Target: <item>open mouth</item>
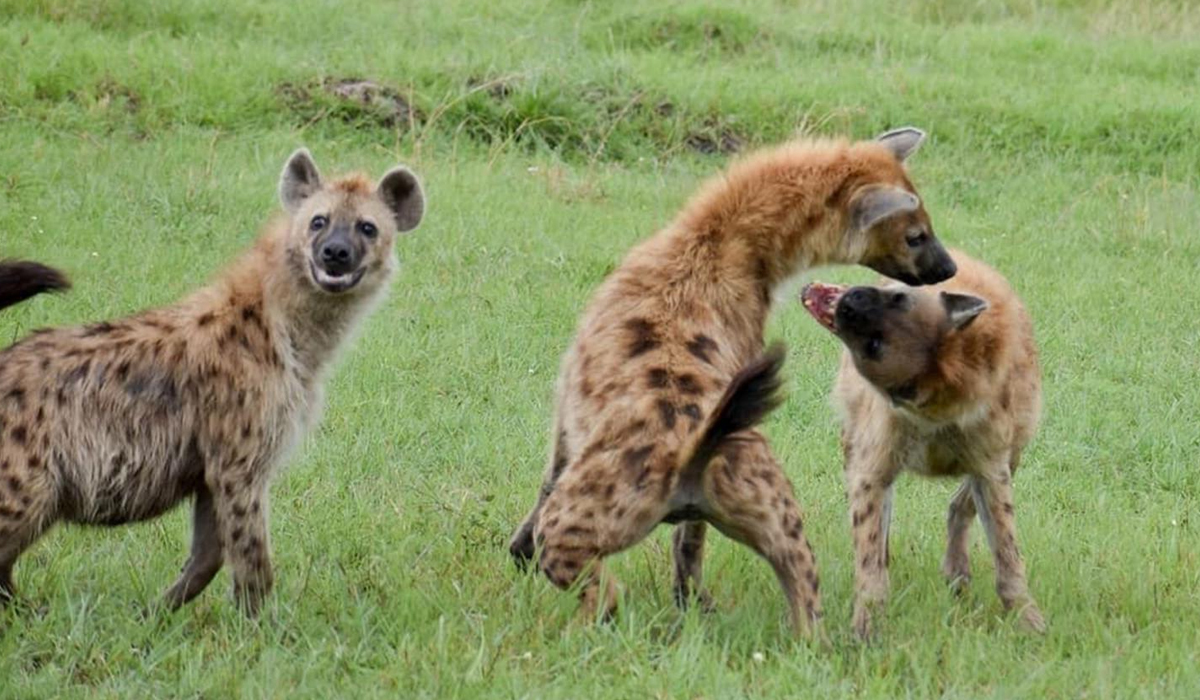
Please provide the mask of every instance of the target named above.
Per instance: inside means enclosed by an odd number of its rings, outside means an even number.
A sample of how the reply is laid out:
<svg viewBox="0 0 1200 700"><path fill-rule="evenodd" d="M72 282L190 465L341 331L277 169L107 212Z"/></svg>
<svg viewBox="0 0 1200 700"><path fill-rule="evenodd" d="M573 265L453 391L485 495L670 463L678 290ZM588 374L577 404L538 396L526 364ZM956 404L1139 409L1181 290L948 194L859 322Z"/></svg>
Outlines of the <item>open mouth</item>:
<svg viewBox="0 0 1200 700"><path fill-rule="evenodd" d="M841 285L833 285L814 282L805 286L801 293L801 299L804 306L815 319L830 331L835 331L835 314L838 303L848 287Z"/></svg>
<svg viewBox="0 0 1200 700"><path fill-rule="evenodd" d="M310 262L310 268L313 279L323 290L332 293L341 293L349 290L358 284L365 272L365 268L360 268L356 270L339 275L333 275L322 269L314 263Z"/></svg>

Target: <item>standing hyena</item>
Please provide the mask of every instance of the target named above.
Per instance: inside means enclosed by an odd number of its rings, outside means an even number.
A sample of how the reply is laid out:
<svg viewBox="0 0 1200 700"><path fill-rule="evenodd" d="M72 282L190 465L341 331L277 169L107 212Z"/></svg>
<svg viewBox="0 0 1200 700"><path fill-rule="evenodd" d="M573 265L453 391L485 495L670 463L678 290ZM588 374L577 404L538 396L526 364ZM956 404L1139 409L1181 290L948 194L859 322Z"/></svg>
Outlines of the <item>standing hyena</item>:
<svg viewBox="0 0 1200 700"><path fill-rule="evenodd" d="M511 539L510 550L520 563L531 559L540 545L540 567L557 586L569 587L586 571L581 592L588 614L599 604L607 612L615 604L613 586L599 592L600 559L637 543L661 522L686 521L675 533L676 598L682 604L699 584L706 522L758 552L771 563L788 599L793 625L805 631L819 616L816 570L791 486L761 433L746 430L764 410L764 396L745 395L740 383L769 382L774 371L769 355L762 365L763 330L775 287L798 271L818 264L857 263L914 283L932 283L951 277L956 269L936 238L903 164L924 137L917 129L901 129L867 142L800 141L750 157L709 183L667 228L633 249L597 292L581 322L574 344L565 356L559 380L550 463L535 507ZM741 402L753 415L735 416Z"/></svg>
<svg viewBox="0 0 1200 700"><path fill-rule="evenodd" d="M112 322L36 333L0 353L0 597L13 596L12 569L17 556L58 519L90 524L114 525L156 517L187 497L195 497L191 554L177 582L165 593L168 606L178 607L200 593L227 559L232 568L236 600L253 615L273 583L267 531L267 485L276 466L319 413L322 382L339 347L383 293L396 265L393 246L397 232L414 229L423 216L424 198L416 177L402 166L389 171L374 187L360 175L324 183L306 150L291 156L282 173L280 195L286 214L270 225L259 241L212 284L177 304Z"/></svg>
<svg viewBox="0 0 1200 700"><path fill-rule="evenodd" d="M1023 563L1017 547L1011 480L1023 451L1036 431L1041 409L1041 381L1030 316L1005 279L995 270L955 250L958 275L943 284L914 290L900 285L848 288L814 283L805 289L802 300L813 316L844 342L845 349L833 396L843 416L843 449L855 553L856 590L853 625L860 638L871 635L873 612L884 604L888 591L888 538L892 508L893 482L901 471L964 478L948 512L948 545L942 571L956 587L968 579L968 529L977 512L995 559L997 592L1006 608L1018 610L1023 625L1042 632L1044 619L1027 586Z"/></svg>

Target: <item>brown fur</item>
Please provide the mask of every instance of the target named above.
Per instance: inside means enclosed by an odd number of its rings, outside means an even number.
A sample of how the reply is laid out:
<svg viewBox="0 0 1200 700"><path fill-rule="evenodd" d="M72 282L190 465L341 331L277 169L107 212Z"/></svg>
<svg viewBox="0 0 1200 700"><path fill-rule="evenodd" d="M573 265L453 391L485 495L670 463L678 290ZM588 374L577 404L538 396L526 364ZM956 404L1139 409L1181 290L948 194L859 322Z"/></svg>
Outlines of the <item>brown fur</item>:
<svg viewBox="0 0 1200 700"><path fill-rule="evenodd" d="M280 187L288 213L272 222L258 242L214 283L176 304L111 322L37 332L0 353L0 598L13 596L12 569L18 555L56 521L111 525L154 518L187 497L195 497L192 555L165 599L171 607L183 604L202 591L226 560L231 564L237 600L253 614L273 582L267 527L267 485L274 471L320 410L322 381L336 353L359 320L382 294L395 266L392 240L421 202L420 189L410 172L399 168L386 175L378 191L357 177L323 186L305 151L290 159ZM361 242L362 281L348 291L332 294L319 287L312 269L319 234L309 229L316 215L328 217L327 231L345 233L366 220L377 225L377 235Z"/></svg>
<svg viewBox="0 0 1200 700"><path fill-rule="evenodd" d="M885 142L801 141L752 156L707 184L668 227L634 248L597 291L562 362L549 467L535 507L513 536L509 549L520 562L531 559L540 543L540 567L554 584L566 588L581 579L585 614L613 609L613 585L600 593L601 559L641 541L660 522L687 521L675 534L676 595L683 602L699 585L706 522L755 550L771 563L784 590L796 629L807 630L821 617L815 561L802 530L801 517L788 480L762 435L749 429L728 436L712 426L720 422L718 408L738 392L736 379L762 351L764 326L775 288L786 278L812 265L862 263L922 277L947 273L946 263L900 160L920 142L899 150ZM694 474L687 469L703 436L716 434L724 440ZM905 236L918 228L931 243L920 260ZM911 205L900 210L875 195L892 192Z"/></svg>
<svg viewBox="0 0 1200 700"><path fill-rule="evenodd" d="M888 535L893 481L903 469L927 476L966 477L953 499L948 513L948 546L943 571L956 587L969 579L967 532L977 509L995 557L998 595L1007 608L1016 608L1027 628L1042 631L1045 622L1026 584L1024 568L1016 543L1011 479L1023 450L1034 435L1040 414L1040 373L1030 317L1008 283L997 271L959 252L953 252L959 271L954 279L931 288L911 289L893 285L879 288L883 297L862 302L870 326L855 327L841 315L852 290L840 297L836 334L847 344L833 396L843 415L843 448L855 552L856 588L854 627L863 638L870 634L872 614L887 598ZM876 356L868 359L863 341L874 336L884 341Z"/></svg>

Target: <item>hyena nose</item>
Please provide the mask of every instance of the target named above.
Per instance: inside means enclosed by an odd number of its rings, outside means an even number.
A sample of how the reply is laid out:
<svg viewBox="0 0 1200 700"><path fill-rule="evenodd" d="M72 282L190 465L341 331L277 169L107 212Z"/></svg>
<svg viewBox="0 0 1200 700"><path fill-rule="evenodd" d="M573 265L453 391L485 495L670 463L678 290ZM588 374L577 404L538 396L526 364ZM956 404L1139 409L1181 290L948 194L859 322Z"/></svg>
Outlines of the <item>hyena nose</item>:
<svg viewBox="0 0 1200 700"><path fill-rule="evenodd" d="M321 260L326 270L332 273L340 274L349 270L351 259L351 250L349 245L341 241L332 240L325 243L321 246L320 252Z"/></svg>

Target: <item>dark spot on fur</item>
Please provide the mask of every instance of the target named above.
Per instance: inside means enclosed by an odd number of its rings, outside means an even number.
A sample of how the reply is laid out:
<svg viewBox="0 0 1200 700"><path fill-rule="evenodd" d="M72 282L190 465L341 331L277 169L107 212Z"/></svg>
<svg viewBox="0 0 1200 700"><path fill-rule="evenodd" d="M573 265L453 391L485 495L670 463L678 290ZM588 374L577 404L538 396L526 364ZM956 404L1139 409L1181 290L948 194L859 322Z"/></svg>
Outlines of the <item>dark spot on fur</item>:
<svg viewBox="0 0 1200 700"><path fill-rule="evenodd" d="M234 528L231 532L231 538L234 544L239 543L242 538L244 534L244 529L240 526Z"/></svg>
<svg viewBox="0 0 1200 700"><path fill-rule="evenodd" d="M246 508L240 504L236 503L232 505L232 512L235 518L244 518L247 513Z"/></svg>
<svg viewBox="0 0 1200 700"><path fill-rule="evenodd" d="M18 425L13 427L10 433L11 439L19 445L23 446L27 443L28 435L27 428L23 425Z"/></svg>
<svg viewBox="0 0 1200 700"><path fill-rule="evenodd" d="M1004 502L1002 506L1003 511L1008 515L1013 515L1014 511L1013 504L1008 502Z"/></svg>
<svg viewBox="0 0 1200 700"><path fill-rule="evenodd" d="M661 341L653 324L643 318L629 320L625 324L626 329L631 332L632 338L628 348L628 356L632 358L653 350L659 346Z"/></svg>
<svg viewBox="0 0 1200 700"><path fill-rule="evenodd" d="M622 460L626 470L631 474L636 472L641 469L654 449L654 445L649 444L638 448L632 448L625 451L622 456Z"/></svg>
<svg viewBox="0 0 1200 700"><path fill-rule="evenodd" d="M31 470L37 470L41 468L42 464L41 460L38 456L34 455L30 455L27 460L28 468Z"/></svg>
<svg viewBox="0 0 1200 700"><path fill-rule="evenodd" d="M676 384L680 391L685 394L695 395L703 393L703 390L695 375L689 373L685 373L676 377Z"/></svg>
<svg viewBox="0 0 1200 700"><path fill-rule="evenodd" d="M15 494L21 492L23 488L23 483L16 475L10 475L6 480L10 491Z"/></svg>
<svg viewBox="0 0 1200 700"><path fill-rule="evenodd" d="M673 429L676 421L675 408L671 403L663 399L658 399L656 403L662 422L665 428L669 429Z"/></svg>
<svg viewBox="0 0 1200 700"><path fill-rule="evenodd" d="M6 399L13 402L16 406L18 410L23 410L24 406L25 393L24 389L18 387L9 390L6 395Z"/></svg>
<svg viewBox="0 0 1200 700"><path fill-rule="evenodd" d="M197 324L199 327L203 327L207 325L213 321L215 317L214 313L210 312L206 312L197 318Z"/></svg>
<svg viewBox="0 0 1200 700"><path fill-rule="evenodd" d="M613 498L615 491L615 484L609 483L605 488L605 499L610 500Z"/></svg>
<svg viewBox="0 0 1200 700"><path fill-rule="evenodd" d="M81 333L81 337L90 337L110 333L114 330L114 326L106 321L85 326Z"/></svg>
<svg viewBox="0 0 1200 700"><path fill-rule="evenodd" d="M562 533L565 536L572 536L583 537L595 534L593 529L584 527L577 525L573 525L565 528Z"/></svg>
<svg viewBox="0 0 1200 700"><path fill-rule="evenodd" d="M698 359L704 362L711 364L711 354L717 350L717 344L707 335L700 333L687 343L686 347L689 352Z"/></svg>
<svg viewBox="0 0 1200 700"><path fill-rule="evenodd" d="M565 431L560 431L557 436L555 446L551 476L553 480L557 480L565 469L568 463L568 458L566 446L566 435Z"/></svg>
<svg viewBox="0 0 1200 700"><path fill-rule="evenodd" d="M666 388L670 382L670 374L665 368L657 367L649 370L647 377L648 384L651 389L659 389Z"/></svg>

